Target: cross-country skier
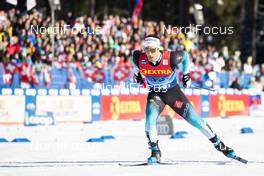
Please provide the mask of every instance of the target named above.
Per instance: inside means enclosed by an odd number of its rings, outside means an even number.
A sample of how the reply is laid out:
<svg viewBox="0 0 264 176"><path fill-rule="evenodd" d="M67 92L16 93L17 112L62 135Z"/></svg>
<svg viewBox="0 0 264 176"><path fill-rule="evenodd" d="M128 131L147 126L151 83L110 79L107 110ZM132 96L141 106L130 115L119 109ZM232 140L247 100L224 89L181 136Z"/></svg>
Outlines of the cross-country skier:
<svg viewBox="0 0 264 176"><path fill-rule="evenodd" d="M151 151L151 155L148 159L148 164L159 163L161 158L161 152L158 145L158 137L156 127L156 121L159 115L163 110L165 105L169 105L173 110L193 126L200 130L213 144L215 148L226 156L231 158L235 156L234 150L231 148L226 146L212 130L208 124L195 111L193 106L182 91L177 83L177 65L181 63L183 68L182 72L183 72L182 80L184 88L188 88L191 84L191 80L189 70L189 56L187 52L183 51L160 51L160 39L155 35L147 35L143 42L143 51L136 50L133 54L133 63L135 71L134 79L138 83L142 85L146 82L149 89L149 93L147 98L146 113L146 120L145 129Z"/></svg>

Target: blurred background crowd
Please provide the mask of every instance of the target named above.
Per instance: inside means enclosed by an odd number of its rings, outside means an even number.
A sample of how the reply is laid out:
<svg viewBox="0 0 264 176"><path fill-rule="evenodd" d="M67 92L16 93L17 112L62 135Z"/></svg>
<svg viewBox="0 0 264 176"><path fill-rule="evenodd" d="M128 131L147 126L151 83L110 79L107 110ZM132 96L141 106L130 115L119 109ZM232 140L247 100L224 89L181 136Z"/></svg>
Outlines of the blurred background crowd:
<svg viewBox="0 0 264 176"><path fill-rule="evenodd" d="M69 24L71 28L84 29L85 33L73 33L70 31L54 33L54 44L49 33L40 33L32 32L32 26L42 26L46 27L51 26L52 20L50 16L45 15L41 12L37 10L33 10L29 13L22 14L19 9L13 8L8 10L0 11L0 87L23 88L91 88L97 83L119 84L123 82L132 82L131 75L134 72L131 64L131 57L134 50L141 49L141 42L147 34L159 34L162 44L162 50L187 50L190 54L192 80L198 84L216 88L224 88L247 89L252 88L264 90L264 63L255 64L253 56L248 56L243 63L241 59L241 51L237 50L230 51L228 46L217 47L206 42L204 38L193 33L187 33L169 34L162 30L166 25L164 21L156 21L137 19L135 24L133 17L123 17L119 15L105 15L100 20L96 16L90 17L85 15L81 16L75 16L70 12L67 13L67 18L56 20L55 26L62 27ZM96 33L95 28L100 27L100 32Z"/></svg>

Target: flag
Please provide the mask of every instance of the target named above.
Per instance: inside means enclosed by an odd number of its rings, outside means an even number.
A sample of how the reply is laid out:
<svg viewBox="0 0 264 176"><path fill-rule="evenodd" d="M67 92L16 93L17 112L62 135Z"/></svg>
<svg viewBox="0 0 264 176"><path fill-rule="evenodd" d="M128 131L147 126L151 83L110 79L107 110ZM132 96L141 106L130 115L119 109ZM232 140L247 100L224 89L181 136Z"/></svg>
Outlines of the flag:
<svg viewBox="0 0 264 176"><path fill-rule="evenodd" d="M131 75L131 67L127 65L122 65L124 66L121 66L122 71L125 73L126 77L130 77Z"/></svg>
<svg viewBox="0 0 264 176"><path fill-rule="evenodd" d="M17 5L17 0L6 0L6 2L12 4L13 5Z"/></svg>
<svg viewBox="0 0 264 176"><path fill-rule="evenodd" d="M82 77L85 78L90 82L92 82L92 78L94 73L96 69L93 67L85 67L81 69Z"/></svg>
<svg viewBox="0 0 264 176"><path fill-rule="evenodd" d="M27 0L27 11L28 11L35 7L36 5L36 0Z"/></svg>
<svg viewBox="0 0 264 176"><path fill-rule="evenodd" d="M191 74L191 79L194 81L202 81L203 78L202 73L201 71L192 71Z"/></svg>
<svg viewBox="0 0 264 176"><path fill-rule="evenodd" d="M250 104L253 105L261 105L261 95L251 95L250 98Z"/></svg>
<svg viewBox="0 0 264 176"><path fill-rule="evenodd" d="M98 69L95 71L94 72L92 75L92 81L96 83L103 83L105 80L105 75L103 71L102 73L102 71Z"/></svg>
<svg viewBox="0 0 264 176"><path fill-rule="evenodd" d="M138 22L138 19L142 9L143 5L143 0L136 0L136 5L133 12L132 17L132 22L134 26L137 26Z"/></svg>
<svg viewBox="0 0 264 176"><path fill-rule="evenodd" d="M114 80L119 81L123 81L129 77L131 72L130 73L130 69L129 66L125 65L121 66L118 66L118 67L114 69L114 75L113 73Z"/></svg>
<svg viewBox="0 0 264 176"><path fill-rule="evenodd" d="M24 62L24 64L23 62L20 70L20 74L21 82L28 84L32 83L31 82L32 77L32 73L31 68L28 63Z"/></svg>
<svg viewBox="0 0 264 176"><path fill-rule="evenodd" d="M52 80L52 76L50 72L47 67L43 69L44 74L45 86L48 87L50 86Z"/></svg>
<svg viewBox="0 0 264 176"><path fill-rule="evenodd" d="M4 64L5 72L6 73L15 74L17 67L18 66L14 63L12 62L8 62L10 63Z"/></svg>
<svg viewBox="0 0 264 176"><path fill-rule="evenodd" d="M67 72L68 70L68 78L69 88L71 89L75 89L76 88L77 80L73 72L73 68L68 68Z"/></svg>
<svg viewBox="0 0 264 176"><path fill-rule="evenodd" d="M117 81L121 81L125 80L126 76L125 72L119 67L118 67L114 69L114 80Z"/></svg>
<svg viewBox="0 0 264 176"><path fill-rule="evenodd" d="M12 83L12 78L13 78L12 74L8 73L7 74L3 74L3 80L4 84L6 84L11 85Z"/></svg>
<svg viewBox="0 0 264 176"><path fill-rule="evenodd" d="M31 69L30 72L30 83L33 85L39 86L40 85L40 81L34 69Z"/></svg>
<svg viewBox="0 0 264 176"><path fill-rule="evenodd" d="M13 79L13 75L16 73L17 69L18 69L16 64L14 62L10 62L6 64L4 64L4 69L3 80L5 84L7 84L11 85Z"/></svg>

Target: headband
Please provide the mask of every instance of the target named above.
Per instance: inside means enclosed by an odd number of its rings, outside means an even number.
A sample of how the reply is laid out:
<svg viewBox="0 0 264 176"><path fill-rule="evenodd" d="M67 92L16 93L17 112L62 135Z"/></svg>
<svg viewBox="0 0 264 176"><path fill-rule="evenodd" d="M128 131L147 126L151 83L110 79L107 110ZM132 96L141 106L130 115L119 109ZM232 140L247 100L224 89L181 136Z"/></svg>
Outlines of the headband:
<svg viewBox="0 0 264 176"><path fill-rule="evenodd" d="M144 39L143 43L143 47L145 48L151 46L156 47L154 48L159 48L160 46L160 40L158 38L152 37L148 37Z"/></svg>

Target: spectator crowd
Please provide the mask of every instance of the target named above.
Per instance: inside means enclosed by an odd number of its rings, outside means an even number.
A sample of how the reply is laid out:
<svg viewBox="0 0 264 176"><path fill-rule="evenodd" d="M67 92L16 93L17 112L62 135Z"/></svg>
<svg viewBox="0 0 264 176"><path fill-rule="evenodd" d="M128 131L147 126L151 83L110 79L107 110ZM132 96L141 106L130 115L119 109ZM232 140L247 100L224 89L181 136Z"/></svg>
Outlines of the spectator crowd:
<svg viewBox="0 0 264 176"><path fill-rule="evenodd" d="M58 88L83 88L84 84L79 84L83 81L92 84L96 82L114 82L131 81L130 76L133 69L130 61L133 50L141 49L141 42L146 34L159 34L163 48L167 50L187 50L190 54L192 79L199 84L203 84L209 87L219 87L241 89L255 88L260 90L264 90L264 64L260 65L253 65L253 58L249 56L246 63L242 63L240 57L240 50L230 54L228 47L224 46L220 49L207 44L204 39L190 32L186 34L180 33L171 35L163 31L164 27L164 22L146 21L139 20L138 25L133 25L130 18L107 15L100 21L95 17L82 16L74 18L70 12L65 20L57 20L54 25L58 27L63 27L67 25L71 28L78 29L73 32L70 30L53 32L54 34L46 32L42 33L37 33L32 27L40 26L48 28L51 24L51 18L42 14L37 11L27 14L21 15L18 9L12 9L8 11L0 11L0 87L43 88L54 88L55 82L61 79L57 75L62 75L66 82L58 86ZM95 31L96 28L100 28L100 32ZM55 39L53 44L52 35Z"/></svg>

